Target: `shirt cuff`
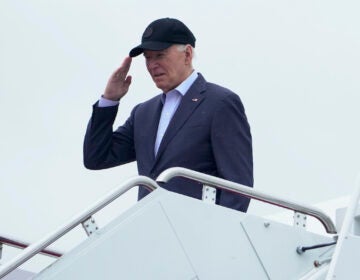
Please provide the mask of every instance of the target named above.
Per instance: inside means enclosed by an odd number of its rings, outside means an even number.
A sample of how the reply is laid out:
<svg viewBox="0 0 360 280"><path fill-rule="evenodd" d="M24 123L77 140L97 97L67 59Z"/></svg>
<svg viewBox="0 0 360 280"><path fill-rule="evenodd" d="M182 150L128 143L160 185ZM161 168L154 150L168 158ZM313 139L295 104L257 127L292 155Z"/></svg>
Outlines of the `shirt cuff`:
<svg viewBox="0 0 360 280"><path fill-rule="evenodd" d="M99 100L98 107L106 107L115 106L119 104L119 101L115 101L107 99L103 97L102 96Z"/></svg>

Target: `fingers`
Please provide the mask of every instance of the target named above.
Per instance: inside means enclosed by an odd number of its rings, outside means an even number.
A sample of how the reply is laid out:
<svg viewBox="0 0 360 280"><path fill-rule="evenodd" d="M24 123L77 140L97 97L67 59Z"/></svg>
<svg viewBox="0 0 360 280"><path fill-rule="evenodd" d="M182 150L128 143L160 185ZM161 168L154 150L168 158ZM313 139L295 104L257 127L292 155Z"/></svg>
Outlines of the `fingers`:
<svg viewBox="0 0 360 280"><path fill-rule="evenodd" d="M113 77L118 79L125 80L128 72L130 68L132 60L132 58L128 56L123 61L120 67L114 72Z"/></svg>
<svg viewBox="0 0 360 280"><path fill-rule="evenodd" d="M125 83L127 86L128 88L130 86L132 79L132 75L131 77L130 75L126 77L125 82Z"/></svg>
<svg viewBox="0 0 360 280"><path fill-rule="evenodd" d="M132 77L129 75L127 75L130 68L131 62L132 61L131 57L126 57L123 61L120 67L116 70L113 73L109 79L107 84L105 90L103 97L104 97L110 100L120 100L127 92L131 83Z"/></svg>

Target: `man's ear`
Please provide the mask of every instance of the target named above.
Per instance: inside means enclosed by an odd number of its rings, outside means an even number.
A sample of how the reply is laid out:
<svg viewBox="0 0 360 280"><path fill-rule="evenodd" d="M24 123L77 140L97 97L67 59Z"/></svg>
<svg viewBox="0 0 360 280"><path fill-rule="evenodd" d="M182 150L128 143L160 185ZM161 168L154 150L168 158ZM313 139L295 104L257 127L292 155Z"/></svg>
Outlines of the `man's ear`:
<svg viewBox="0 0 360 280"><path fill-rule="evenodd" d="M193 56L193 50L191 46L192 45L187 44L185 48L185 52L184 50L185 56L185 63L187 64L191 64Z"/></svg>

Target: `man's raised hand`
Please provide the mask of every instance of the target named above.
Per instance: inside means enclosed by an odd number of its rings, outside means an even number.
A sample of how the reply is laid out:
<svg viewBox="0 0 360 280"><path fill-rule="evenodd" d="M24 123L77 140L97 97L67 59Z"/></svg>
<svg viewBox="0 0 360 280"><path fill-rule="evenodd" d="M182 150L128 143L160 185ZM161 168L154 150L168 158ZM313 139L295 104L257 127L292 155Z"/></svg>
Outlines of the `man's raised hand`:
<svg viewBox="0 0 360 280"><path fill-rule="evenodd" d="M117 101L121 99L128 91L132 78L130 75L127 75L131 64L132 58L128 56L123 61L121 65L110 77L107 84L103 97L107 99Z"/></svg>

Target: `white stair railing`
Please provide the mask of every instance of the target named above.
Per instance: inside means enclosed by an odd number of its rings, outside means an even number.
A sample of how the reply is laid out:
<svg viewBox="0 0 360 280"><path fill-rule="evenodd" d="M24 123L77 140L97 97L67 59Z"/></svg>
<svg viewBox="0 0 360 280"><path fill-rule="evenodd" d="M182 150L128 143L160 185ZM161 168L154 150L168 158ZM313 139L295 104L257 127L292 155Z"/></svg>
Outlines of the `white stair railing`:
<svg viewBox="0 0 360 280"><path fill-rule="evenodd" d="M80 224L89 220L93 214L100 210L133 187L140 185L145 187L152 191L159 187L157 183L153 180L147 177L142 176L138 176L128 180L122 185L117 188L99 200L89 208L85 210L68 222L41 240L31 245L25 249L18 255L12 260L5 264L0 267L0 279L43 250L74 228Z"/></svg>
<svg viewBox="0 0 360 280"><path fill-rule="evenodd" d="M24 249L30 246L30 243L26 241L20 240L16 238L5 235L1 233L0 236L0 246L5 245L16 248L20 249ZM39 254L45 255L50 257L57 258L61 257L63 254L63 252L60 252L56 250L50 249L44 249L39 252ZM0 260L1 258L1 252L0 254Z"/></svg>
<svg viewBox="0 0 360 280"><path fill-rule="evenodd" d="M268 194L261 191L258 191L243 185L225 180L220 178L180 167L173 167L175 168L170 168L162 172L157 179L158 182L166 182L175 177L183 177L201 182L205 185L238 193L242 195L274 205L308 215L312 216L321 222L325 228L326 232L332 234L336 234L337 230L330 217L321 210L306 204L293 201Z"/></svg>

